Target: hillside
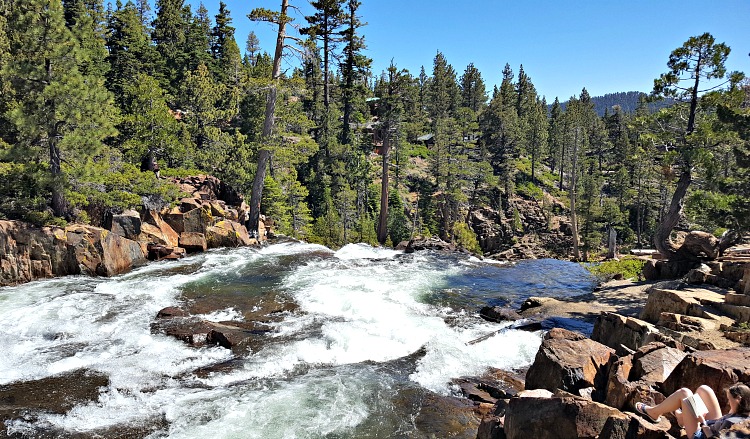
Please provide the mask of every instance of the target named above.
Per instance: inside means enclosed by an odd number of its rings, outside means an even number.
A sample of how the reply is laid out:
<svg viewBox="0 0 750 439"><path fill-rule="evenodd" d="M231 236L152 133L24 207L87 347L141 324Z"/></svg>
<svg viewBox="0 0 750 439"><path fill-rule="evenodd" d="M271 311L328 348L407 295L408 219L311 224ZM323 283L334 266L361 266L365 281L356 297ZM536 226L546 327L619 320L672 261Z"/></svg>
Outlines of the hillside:
<svg viewBox="0 0 750 439"><path fill-rule="evenodd" d="M645 93L637 91L630 91L626 92L621 92L605 94L606 95L592 97L591 99L594 104L594 109L600 117L604 115L606 109L612 114L612 108L617 105L621 108L624 113L633 113L638 107L641 96L646 96ZM671 99L666 99L656 102L651 102L647 104L650 114L658 110L673 105L674 101ZM560 104L564 111L568 101Z"/></svg>

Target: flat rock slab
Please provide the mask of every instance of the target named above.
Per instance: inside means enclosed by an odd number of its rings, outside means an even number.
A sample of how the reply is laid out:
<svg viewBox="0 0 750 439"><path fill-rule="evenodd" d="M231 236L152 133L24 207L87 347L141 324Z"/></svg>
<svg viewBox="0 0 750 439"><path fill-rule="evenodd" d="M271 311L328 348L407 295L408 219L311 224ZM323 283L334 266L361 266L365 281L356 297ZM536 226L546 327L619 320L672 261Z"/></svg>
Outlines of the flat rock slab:
<svg viewBox="0 0 750 439"><path fill-rule="evenodd" d="M724 295L710 290L698 288L689 288L682 290L655 288L650 289L648 300L639 317L643 320L654 323L659 321L662 312L666 312L710 319L717 319L716 314L711 312L712 310L706 307L705 304L716 303L721 303L724 299Z"/></svg>

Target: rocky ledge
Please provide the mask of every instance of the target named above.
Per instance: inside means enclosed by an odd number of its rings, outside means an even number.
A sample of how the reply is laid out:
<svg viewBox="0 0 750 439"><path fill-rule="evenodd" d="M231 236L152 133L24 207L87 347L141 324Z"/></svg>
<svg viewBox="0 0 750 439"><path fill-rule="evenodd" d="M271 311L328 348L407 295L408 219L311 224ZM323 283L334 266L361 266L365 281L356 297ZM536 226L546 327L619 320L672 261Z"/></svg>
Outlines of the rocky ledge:
<svg viewBox="0 0 750 439"><path fill-rule="evenodd" d="M488 321L517 320L513 328L548 329L550 323L582 322L586 324L576 331L555 327L546 332L531 367L527 370L519 391L502 395L488 387L486 380L477 384L464 380L459 391L476 402L475 412L481 417L477 438L677 438L686 435L671 414L654 423L634 411L635 402L660 403L668 395L682 387L694 389L704 384L716 389L722 407L727 407L726 395L721 390L736 382L750 382L750 337L741 337L736 334L750 334L741 324L750 321L750 296L710 285L691 285L686 278L680 281L640 283L617 281L603 286L590 294L563 301L546 298L530 298L518 310L500 309L483 309L481 315ZM750 419L722 433L722 437L750 437Z"/></svg>
<svg viewBox="0 0 750 439"><path fill-rule="evenodd" d="M189 196L181 199L177 206L159 211L143 208L138 211L132 210L105 217L103 227L75 224L64 227L37 227L18 221L0 221L0 286L14 285L39 279L75 274L111 276L126 272L150 260L179 259L187 253L204 251L210 248L257 245L272 232L262 221L258 229L266 231L258 237L250 237L244 225L249 209L240 196L214 177L202 175L173 181Z"/></svg>

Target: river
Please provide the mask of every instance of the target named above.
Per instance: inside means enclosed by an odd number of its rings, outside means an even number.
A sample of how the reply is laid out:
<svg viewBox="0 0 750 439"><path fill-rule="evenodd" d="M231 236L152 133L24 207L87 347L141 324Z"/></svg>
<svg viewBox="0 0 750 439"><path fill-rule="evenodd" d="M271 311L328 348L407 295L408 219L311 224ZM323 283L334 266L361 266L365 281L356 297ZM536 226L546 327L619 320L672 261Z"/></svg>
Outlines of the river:
<svg viewBox="0 0 750 439"><path fill-rule="evenodd" d="M480 374L489 367L512 370L530 366L540 343L540 334L510 329L471 346L466 343L500 328L478 317L478 310L486 304L518 306L528 296L563 297L591 292L594 281L580 265L554 260L538 260L507 264L462 255L421 252L411 254L353 244L335 252L321 246L286 242L263 247L212 251L173 262L158 262L114 278L66 277L0 289L0 385L35 380L83 368L109 376L109 386L102 388L97 400L76 405L64 414L45 413L6 422L7 433L34 437L45 431L84 434L124 425L158 425L149 438L364 438L417 437L413 407L403 402L405 392L416 389L451 395L450 378ZM214 303L213 310L201 317L213 321L242 320L248 314L241 304L247 299L294 301L299 307L271 323L263 344L242 355L220 347L195 348L150 329L158 310L168 306L179 306L199 300Z"/></svg>

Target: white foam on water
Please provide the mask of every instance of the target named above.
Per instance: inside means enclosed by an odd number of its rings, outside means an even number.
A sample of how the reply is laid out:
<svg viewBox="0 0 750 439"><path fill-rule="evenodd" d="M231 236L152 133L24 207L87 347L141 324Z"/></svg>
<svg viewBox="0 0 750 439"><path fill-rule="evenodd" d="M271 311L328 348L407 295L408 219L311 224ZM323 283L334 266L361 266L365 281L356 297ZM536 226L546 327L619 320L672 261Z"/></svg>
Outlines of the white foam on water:
<svg viewBox="0 0 750 439"><path fill-rule="evenodd" d="M333 436L340 437L351 437L347 432L365 420L372 410L372 405L376 403L376 395L385 384L379 381L380 377L366 369L361 368L353 370L316 371L270 388L243 386L208 390L184 395L165 412L170 423L169 437L177 439L208 438L288 439Z"/></svg>
<svg viewBox="0 0 750 439"><path fill-rule="evenodd" d="M77 406L66 415L43 415L38 425L49 425L69 431L90 431L117 425L139 425L163 413L170 423L169 438L291 438L332 435L342 437L373 413L371 395L388 385L380 374L350 365L368 361L383 362L409 355L424 346L427 352L409 379L433 391L448 394L450 378L481 373L486 367L513 368L529 365L539 344L539 335L510 330L470 346L467 342L498 329L496 325L429 304L424 300L445 287L447 280L477 265L440 261L423 254L396 257L400 252L361 245L349 245L335 253L318 245L288 243L261 248L211 252L169 265L154 264L117 278L99 279L81 277L38 282L13 289L0 289L0 352L0 384L43 377L80 368L96 369L110 376L111 385L96 402ZM178 303L181 287L206 277L246 270L249 264L259 259L306 253L325 253L334 257L313 258L288 273L278 291L293 296L301 309L275 324L270 340L290 340L274 343L246 357L243 367L227 372L216 372L201 380L190 375L195 369L233 358L231 351L219 347L195 349L167 336L151 333L150 326L158 310ZM203 316L209 320L236 320L242 315L232 307ZM173 268L201 265L191 275ZM13 423L18 430L30 427L22 422ZM460 324L446 323L457 318Z"/></svg>
<svg viewBox="0 0 750 439"><path fill-rule="evenodd" d="M390 258L397 254L403 253L404 252L379 247L375 247L362 243L355 244L348 244L334 253L335 257L344 260L362 259L371 258Z"/></svg>
<svg viewBox="0 0 750 439"><path fill-rule="evenodd" d="M235 321L239 322L244 321L244 314L235 308L231 307L222 310L218 310L207 314L203 314L197 315L197 317L207 321L215 322L230 321Z"/></svg>

